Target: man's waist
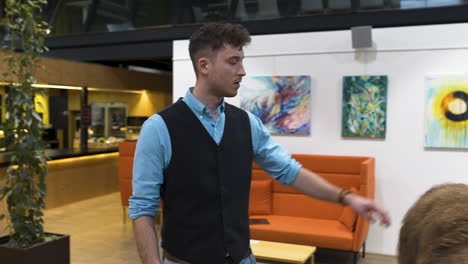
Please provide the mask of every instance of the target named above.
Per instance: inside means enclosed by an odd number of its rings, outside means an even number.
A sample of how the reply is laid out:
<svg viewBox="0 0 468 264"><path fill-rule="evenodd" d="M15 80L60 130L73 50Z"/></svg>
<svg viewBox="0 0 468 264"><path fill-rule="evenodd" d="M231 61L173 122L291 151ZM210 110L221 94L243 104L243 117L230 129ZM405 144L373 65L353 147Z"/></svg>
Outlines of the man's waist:
<svg viewBox="0 0 468 264"><path fill-rule="evenodd" d="M178 264L190 264L192 263L183 260L174 256L165 250L163 250L163 256L167 259ZM226 256L224 259L224 260L223 264L229 264L234 263L234 259L230 256ZM242 258L243 259L248 258L252 253L251 249L249 248L246 252Z"/></svg>

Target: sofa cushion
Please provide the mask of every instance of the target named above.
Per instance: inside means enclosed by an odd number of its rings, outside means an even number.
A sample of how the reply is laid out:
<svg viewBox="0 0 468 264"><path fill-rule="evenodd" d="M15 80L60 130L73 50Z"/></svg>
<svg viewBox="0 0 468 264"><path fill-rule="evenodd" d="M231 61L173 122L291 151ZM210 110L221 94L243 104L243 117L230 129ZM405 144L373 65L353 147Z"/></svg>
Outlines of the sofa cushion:
<svg viewBox="0 0 468 264"><path fill-rule="evenodd" d="M318 175L337 186L343 188L348 188L351 186L359 188L361 184L361 176L354 174L345 174L323 173L318 173ZM282 193L303 194L294 188L290 186L283 185L277 181L273 181L273 193ZM269 175L262 171L264 174L261 175L261 172L256 172L253 169L253 179L257 180L264 179L268 179Z"/></svg>
<svg viewBox="0 0 468 264"><path fill-rule="evenodd" d="M308 196L301 194L279 193L273 193L272 202L273 200L272 214L277 215L310 218L317 218L322 219L333 220L337 221L341 214L343 209L342 205L325 201L318 200Z"/></svg>
<svg viewBox="0 0 468 264"><path fill-rule="evenodd" d="M284 193L295 194L299 194L303 195L302 193L293 187L291 186L284 185L277 181L274 181L273 184L273 193Z"/></svg>
<svg viewBox="0 0 468 264"><path fill-rule="evenodd" d="M354 187L358 188L362 184L361 175L357 174L348 174L328 173L318 173L318 175L319 175L328 181L331 182L339 187L344 188Z"/></svg>
<svg viewBox="0 0 468 264"><path fill-rule="evenodd" d="M324 173L347 174L360 174L362 169L361 164L369 157L347 156L342 156L320 155L297 154L293 154L292 157L298 161L299 163L303 164L304 168L310 169L317 173Z"/></svg>
<svg viewBox="0 0 468 264"><path fill-rule="evenodd" d="M315 246L321 248L328 248L346 250L352 250L353 237L353 233L349 230L337 220L329 220L273 215L265 215L261 216L254 216L251 218L266 218L270 224L260 225L251 225L250 227L251 239L306 245Z"/></svg>
<svg viewBox="0 0 468 264"><path fill-rule="evenodd" d="M252 172L252 180L272 180L272 177L267 174L264 170L260 169L253 169Z"/></svg>
<svg viewBox="0 0 468 264"><path fill-rule="evenodd" d="M350 206L345 206L339 219L339 221L351 231L354 231L354 227L357 217L357 215ZM353 187L350 188L350 189L353 193L358 194L358 191Z"/></svg>
<svg viewBox="0 0 468 264"><path fill-rule="evenodd" d="M271 214L271 210L272 206L271 204L272 188L272 180L251 180L251 186L249 204L249 215L256 215Z"/></svg>
<svg viewBox="0 0 468 264"><path fill-rule="evenodd" d="M133 157L136 147L136 141L123 141L125 142L120 142L118 147L120 156L126 156Z"/></svg>
<svg viewBox="0 0 468 264"><path fill-rule="evenodd" d="M121 197L121 201L123 206L127 206L129 205L129 201L128 200L130 197L132 193L132 171L133 163L134 159L133 156L125 156L121 155L119 158L118 169L118 179Z"/></svg>

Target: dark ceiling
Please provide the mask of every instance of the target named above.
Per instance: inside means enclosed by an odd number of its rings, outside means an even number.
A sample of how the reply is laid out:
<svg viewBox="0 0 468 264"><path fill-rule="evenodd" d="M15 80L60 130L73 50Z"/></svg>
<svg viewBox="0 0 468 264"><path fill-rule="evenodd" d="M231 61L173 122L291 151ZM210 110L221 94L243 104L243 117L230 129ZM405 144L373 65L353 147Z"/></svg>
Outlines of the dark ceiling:
<svg viewBox="0 0 468 264"><path fill-rule="evenodd" d="M46 44L50 50L45 56L79 61L94 62L117 67L126 67L130 65L159 70L165 72L172 72L172 44L174 40L183 39L188 39L194 30L202 24L176 24L164 26L147 27L113 32L91 32L66 35L58 35L47 37ZM231 21L245 25L252 35L321 31L338 30L348 30L352 27L357 26L370 25L374 28L435 24L460 23L468 21L468 5L435 8L413 9L357 10L350 10L346 12L328 13L267 19L242 21ZM45 13L50 18L56 17L56 9L50 8ZM57 5L63 0L49 0L49 7Z"/></svg>
<svg viewBox="0 0 468 264"><path fill-rule="evenodd" d="M126 68L130 66L136 66L151 69L155 69L163 72L172 73L172 58L144 58L146 59L121 60L117 60L91 61L89 62L97 63L109 66L118 67L122 67Z"/></svg>

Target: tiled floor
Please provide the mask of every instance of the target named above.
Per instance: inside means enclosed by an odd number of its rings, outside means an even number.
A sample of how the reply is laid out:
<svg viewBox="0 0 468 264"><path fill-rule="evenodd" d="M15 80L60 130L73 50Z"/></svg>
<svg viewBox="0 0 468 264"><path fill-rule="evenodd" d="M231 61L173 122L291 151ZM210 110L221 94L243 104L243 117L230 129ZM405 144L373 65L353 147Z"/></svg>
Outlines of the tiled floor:
<svg viewBox="0 0 468 264"><path fill-rule="evenodd" d="M139 260L133 235L131 220L123 225L122 210L119 193L112 194L103 196L71 204L58 208L47 210L45 213L45 229L47 232L67 234L71 236L71 264L139 264ZM361 264L396 264L395 257L367 254L366 258L359 262ZM317 264L337 264L352 263L347 260L343 262L342 260L331 262L318 262Z"/></svg>

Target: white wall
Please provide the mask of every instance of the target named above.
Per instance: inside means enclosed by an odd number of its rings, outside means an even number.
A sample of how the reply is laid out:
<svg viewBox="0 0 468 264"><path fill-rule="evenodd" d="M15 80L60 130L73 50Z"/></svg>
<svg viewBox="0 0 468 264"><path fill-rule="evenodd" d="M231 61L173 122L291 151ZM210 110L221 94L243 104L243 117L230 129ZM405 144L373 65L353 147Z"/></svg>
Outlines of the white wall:
<svg viewBox="0 0 468 264"><path fill-rule="evenodd" d="M367 242L368 252L395 255L401 220L411 204L432 185L447 182L461 182L468 183L468 151L424 149L425 76L433 74L460 73L468 73L468 24L443 25L377 29L373 29L373 39L376 50L367 53L355 52L351 47L351 31L341 31L253 36L251 45L246 48L244 64L248 75L308 75L312 76L311 129L311 136L274 136L275 140L293 153L347 155L363 155L376 157L376 199L391 211L393 225L386 229L376 224L372 225ZM342 79L343 75L389 75L387 117L387 133L385 140L351 139L341 138L341 117ZM175 100L185 94L187 88L195 84L195 77L188 53L188 41L174 41L174 85L173 94ZM238 105L237 99L227 101Z"/></svg>

